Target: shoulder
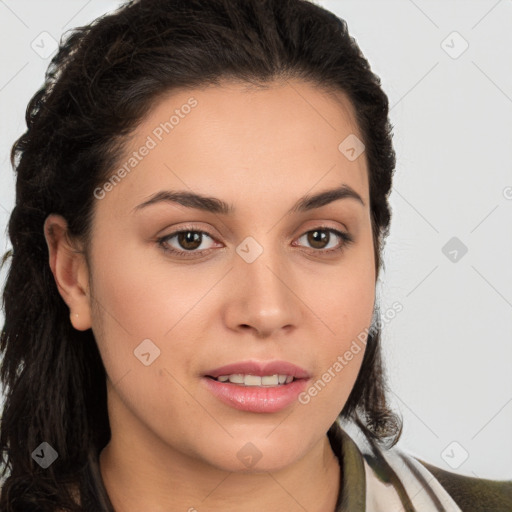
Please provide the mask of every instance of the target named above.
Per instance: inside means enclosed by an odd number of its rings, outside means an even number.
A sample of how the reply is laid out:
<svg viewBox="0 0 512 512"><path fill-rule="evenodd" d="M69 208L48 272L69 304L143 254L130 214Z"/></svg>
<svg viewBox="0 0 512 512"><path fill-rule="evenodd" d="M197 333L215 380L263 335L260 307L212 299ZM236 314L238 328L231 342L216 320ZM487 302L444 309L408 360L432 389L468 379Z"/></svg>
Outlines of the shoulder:
<svg viewBox="0 0 512 512"><path fill-rule="evenodd" d="M512 480L505 481L477 478L453 473L432 465L420 459L416 458L439 482L461 509L465 512L499 512L512 511Z"/></svg>
<svg viewBox="0 0 512 512"><path fill-rule="evenodd" d="M345 423L344 428L337 424L329 433L333 448L347 469L347 474L359 472L358 479L365 481L365 500L369 510L383 512L403 509L407 510L465 512L512 512L512 480L495 480L471 477L447 471L427 462L396 445L386 447L349 423Z"/></svg>

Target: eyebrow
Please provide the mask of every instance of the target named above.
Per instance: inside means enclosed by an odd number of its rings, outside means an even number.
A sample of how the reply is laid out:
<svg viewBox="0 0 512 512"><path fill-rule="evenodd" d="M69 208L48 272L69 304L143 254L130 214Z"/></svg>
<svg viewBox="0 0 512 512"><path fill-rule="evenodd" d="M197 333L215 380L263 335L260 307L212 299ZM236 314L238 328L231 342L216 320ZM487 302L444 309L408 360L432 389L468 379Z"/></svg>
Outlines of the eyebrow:
<svg viewBox="0 0 512 512"><path fill-rule="evenodd" d="M151 205L163 202L172 203L177 203L185 207L197 209L216 214L229 215L235 212L234 206L218 198L206 196L186 191L176 191L164 190L156 193L147 200L133 208L132 212L137 212ZM314 195L306 195L298 200L294 205L287 213L288 214L304 212L324 206L334 201L344 199L354 199L365 207L365 203L359 194L348 185L344 184L337 188L323 191Z"/></svg>

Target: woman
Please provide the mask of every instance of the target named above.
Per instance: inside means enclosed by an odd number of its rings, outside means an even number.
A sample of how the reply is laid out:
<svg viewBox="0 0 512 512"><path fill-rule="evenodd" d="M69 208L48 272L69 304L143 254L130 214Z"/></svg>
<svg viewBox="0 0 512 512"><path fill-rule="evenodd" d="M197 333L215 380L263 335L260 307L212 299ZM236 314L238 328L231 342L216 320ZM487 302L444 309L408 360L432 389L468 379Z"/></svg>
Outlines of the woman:
<svg viewBox="0 0 512 512"><path fill-rule="evenodd" d="M12 160L17 172L16 204L8 226L13 249L4 295L6 320L1 339L2 381L7 391L0 438L7 473L0 498L1 510L174 511L297 510L319 511L506 510L512 509L511 484L462 477L443 471L398 450L401 422L388 406L380 349L379 309L374 297L382 248L390 223L388 196L395 164L386 95L341 19L305 0L140 0L73 32L61 46L48 71L45 85L28 104L26 133L13 145Z"/></svg>

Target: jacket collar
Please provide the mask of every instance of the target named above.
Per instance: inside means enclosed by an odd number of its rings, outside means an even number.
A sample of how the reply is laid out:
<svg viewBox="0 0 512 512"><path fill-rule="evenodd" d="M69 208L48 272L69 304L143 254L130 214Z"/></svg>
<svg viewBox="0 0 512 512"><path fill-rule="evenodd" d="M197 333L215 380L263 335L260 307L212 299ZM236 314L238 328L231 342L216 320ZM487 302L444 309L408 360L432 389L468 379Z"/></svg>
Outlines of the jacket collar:
<svg viewBox="0 0 512 512"><path fill-rule="evenodd" d="M338 458L340 466L340 481L339 492L335 512L357 512L366 510L366 478L363 457L357 445L344 431L336 421L327 433L332 448L334 453Z"/></svg>

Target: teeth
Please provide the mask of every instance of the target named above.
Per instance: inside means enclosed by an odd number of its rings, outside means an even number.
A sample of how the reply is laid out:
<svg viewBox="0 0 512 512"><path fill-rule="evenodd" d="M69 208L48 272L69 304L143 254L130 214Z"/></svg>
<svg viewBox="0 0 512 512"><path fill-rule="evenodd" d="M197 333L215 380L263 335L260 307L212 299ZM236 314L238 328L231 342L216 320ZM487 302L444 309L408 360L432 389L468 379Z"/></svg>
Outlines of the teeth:
<svg viewBox="0 0 512 512"><path fill-rule="evenodd" d="M249 375L245 375L243 382L245 386L261 386L262 384L262 377L258 376Z"/></svg>
<svg viewBox="0 0 512 512"><path fill-rule="evenodd" d="M266 386L277 386L279 382L279 378L277 374L272 376L262 376L261 379L261 385Z"/></svg>
<svg viewBox="0 0 512 512"><path fill-rule="evenodd" d="M292 383L294 377L292 376L276 374L267 376L261 376L238 374L233 374L229 375L225 375L215 378L220 382L230 382L235 384L239 384L247 386L275 386Z"/></svg>

